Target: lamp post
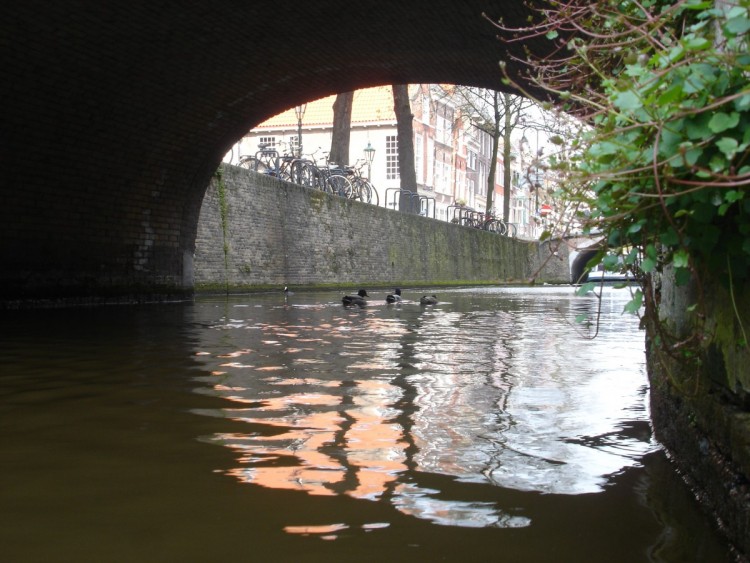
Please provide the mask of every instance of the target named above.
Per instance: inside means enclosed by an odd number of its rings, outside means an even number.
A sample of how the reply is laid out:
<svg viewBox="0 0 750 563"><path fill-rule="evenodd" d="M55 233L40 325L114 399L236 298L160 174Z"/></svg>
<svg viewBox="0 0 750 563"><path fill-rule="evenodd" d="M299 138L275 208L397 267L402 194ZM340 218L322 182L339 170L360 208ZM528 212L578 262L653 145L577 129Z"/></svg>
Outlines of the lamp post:
<svg viewBox="0 0 750 563"><path fill-rule="evenodd" d="M302 120L304 116L306 109L307 104L302 104L295 107L295 114L297 119L298 129L298 137L297 141L298 147L297 146L298 154L298 158L302 158Z"/></svg>
<svg viewBox="0 0 750 563"><path fill-rule="evenodd" d="M539 129L533 128L536 134L536 154L533 161L534 169L534 179L532 185L535 192L535 215L539 215L539 191L541 187L541 184L539 180L539 160L542 154L543 150L540 150L539 145ZM528 144L528 140L525 135L526 129L524 129L522 136L521 142Z"/></svg>
<svg viewBox="0 0 750 563"><path fill-rule="evenodd" d="M374 155L376 151L376 149L372 147L370 142L368 141L367 147L364 150L365 157L368 167L368 173L367 177L368 183L371 179L371 166L374 159Z"/></svg>

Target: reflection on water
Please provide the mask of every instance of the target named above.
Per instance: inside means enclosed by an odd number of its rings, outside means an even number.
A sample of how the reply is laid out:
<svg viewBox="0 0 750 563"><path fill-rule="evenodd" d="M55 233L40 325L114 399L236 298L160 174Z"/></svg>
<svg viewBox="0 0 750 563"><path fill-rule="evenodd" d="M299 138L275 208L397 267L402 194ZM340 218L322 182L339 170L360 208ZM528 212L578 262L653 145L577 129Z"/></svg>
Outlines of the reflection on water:
<svg viewBox="0 0 750 563"><path fill-rule="evenodd" d="M425 307L412 300L395 306L373 301L366 309L345 309L335 302L315 302L315 296L299 295L269 307L276 310L275 323L268 322L268 306L254 307L235 302L211 328L227 349L213 355L202 350L198 354L212 374L211 389L232 403L214 414L244 423L245 432L222 433L208 438L236 451L238 465L227 472L241 481L276 489L301 490L313 495L347 495L358 499L385 500L404 513L445 525L475 527L520 527L532 524L524 514L509 515L492 503L443 498L444 491L421 487L409 477L415 472L448 475L468 483L486 483L522 491L564 494L600 493L612 475L640 463L642 457L655 449L648 427L647 394L642 334L634 317L621 314L628 292L609 290L603 304L605 315L596 338L591 338L592 327L571 324L580 311L595 313L597 300L576 297L569 288L537 290L533 301L517 290L446 290L438 307Z"/></svg>
<svg viewBox="0 0 750 563"><path fill-rule="evenodd" d="M597 315L596 297L576 297L570 287L528 289L484 288L441 290L438 306L422 307L406 289L402 305L386 305L384 292L372 291L369 307L345 309L334 292L198 298L197 303L155 307L19 313L7 316L2 349L0 459L6 489L0 489L0 542L11 561L230 561L250 552L252 561L643 561L730 560L724 545L694 504L650 434L643 336L634 317L622 314L627 291L605 290L599 326L574 323L577 314Z"/></svg>

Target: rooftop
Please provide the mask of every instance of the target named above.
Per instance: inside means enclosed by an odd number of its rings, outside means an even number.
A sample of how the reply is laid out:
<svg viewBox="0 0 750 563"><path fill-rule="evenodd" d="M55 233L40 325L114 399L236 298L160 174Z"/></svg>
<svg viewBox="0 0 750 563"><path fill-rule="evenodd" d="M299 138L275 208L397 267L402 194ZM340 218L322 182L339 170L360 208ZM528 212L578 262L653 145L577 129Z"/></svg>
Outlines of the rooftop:
<svg viewBox="0 0 750 563"><path fill-rule="evenodd" d="M359 90L354 92L351 125L360 124L383 123L395 123L396 119L393 107L392 89L389 85ZM333 95L308 103L302 121L303 127L330 126L333 122L333 104L337 96ZM299 124L293 107L259 124L256 129L278 129L295 128Z"/></svg>

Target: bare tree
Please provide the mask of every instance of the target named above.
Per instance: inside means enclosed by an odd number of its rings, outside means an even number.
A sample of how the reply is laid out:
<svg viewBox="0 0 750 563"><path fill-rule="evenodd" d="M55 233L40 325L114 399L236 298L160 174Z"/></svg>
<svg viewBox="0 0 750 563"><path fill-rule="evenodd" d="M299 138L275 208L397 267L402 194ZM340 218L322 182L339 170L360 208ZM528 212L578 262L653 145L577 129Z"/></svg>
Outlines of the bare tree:
<svg viewBox="0 0 750 563"><path fill-rule="evenodd" d="M494 189L496 181L496 170L499 151L502 143L504 169L503 178L503 220L508 222L510 214L511 184L512 180L511 169L512 150L511 135L521 122L524 113L535 103L526 98L483 88L460 86L454 86L444 90L444 94L451 97L459 109L460 118L467 124L471 125L490 136L492 144L487 182L486 214L491 213L494 205Z"/></svg>
<svg viewBox="0 0 750 563"><path fill-rule="evenodd" d="M340 165L349 165L349 159L351 120L354 92L345 92L337 95L333 105L333 121L331 147L329 157L330 161Z"/></svg>

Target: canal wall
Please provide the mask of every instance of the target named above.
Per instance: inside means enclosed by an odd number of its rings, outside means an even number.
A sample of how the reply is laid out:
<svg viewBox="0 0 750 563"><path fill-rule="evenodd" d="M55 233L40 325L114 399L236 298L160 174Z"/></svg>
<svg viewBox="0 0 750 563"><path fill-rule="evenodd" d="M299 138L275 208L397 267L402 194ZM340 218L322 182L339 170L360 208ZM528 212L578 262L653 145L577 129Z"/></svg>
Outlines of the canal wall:
<svg viewBox="0 0 750 563"><path fill-rule="evenodd" d="M524 283L533 280L538 283L569 283L568 246L557 241L541 243L518 240L425 217L395 211L330 195L236 167L223 165L210 183L201 208L195 251L195 288L197 292L218 291L236 292L283 286L411 286Z"/></svg>
<svg viewBox="0 0 750 563"><path fill-rule="evenodd" d="M747 340L750 287L727 288L714 280L703 280L701 293L694 286L678 287L667 272L654 288L653 294L659 304L659 320L647 322L647 363L651 387L651 414L656 437L664 446L703 506L717 519L735 547L746 557L750 556L750 368L750 351ZM694 334L702 335L701 340L690 340Z"/></svg>

